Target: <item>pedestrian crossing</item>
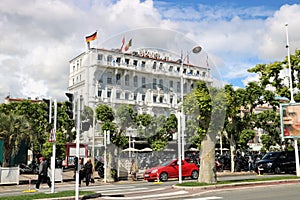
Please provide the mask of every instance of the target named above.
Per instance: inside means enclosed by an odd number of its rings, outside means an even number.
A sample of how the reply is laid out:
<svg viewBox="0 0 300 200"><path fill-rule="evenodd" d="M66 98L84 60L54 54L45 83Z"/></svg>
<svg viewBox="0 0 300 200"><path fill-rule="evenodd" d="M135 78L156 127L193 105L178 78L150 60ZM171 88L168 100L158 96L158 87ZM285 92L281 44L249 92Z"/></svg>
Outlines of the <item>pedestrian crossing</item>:
<svg viewBox="0 0 300 200"><path fill-rule="evenodd" d="M134 186L136 185L101 185L103 186L99 186L91 187L92 186L82 188L79 190L90 191L94 191L98 193L101 193L101 197L98 199L117 200L137 200L160 199L175 198L180 197L180 200L218 200L223 198L221 197L216 197L216 196L196 198L194 197L185 197L183 196L188 195L189 192L185 190L175 190L169 189L165 187L155 187L152 185Z"/></svg>

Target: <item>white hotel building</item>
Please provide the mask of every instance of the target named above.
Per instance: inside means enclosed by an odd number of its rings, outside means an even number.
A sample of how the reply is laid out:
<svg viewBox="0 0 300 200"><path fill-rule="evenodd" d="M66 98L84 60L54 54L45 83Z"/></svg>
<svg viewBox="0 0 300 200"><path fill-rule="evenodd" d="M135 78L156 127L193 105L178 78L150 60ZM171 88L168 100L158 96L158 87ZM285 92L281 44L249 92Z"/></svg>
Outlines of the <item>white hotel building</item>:
<svg viewBox="0 0 300 200"><path fill-rule="evenodd" d="M84 105L87 105L94 109L98 105L104 103L115 109L118 105L125 104L133 105L138 114L145 113L155 115L175 113L181 98L181 84L183 85L183 94L189 93L194 87L196 82L200 80L206 81L208 85L212 85L212 77L210 77L210 68L207 66L195 66L186 62L182 66L179 57L174 58L170 53L160 51L153 49L142 49L128 53L123 53L118 50L112 50L91 48L70 60L69 86L68 91L82 95L84 101ZM183 82L181 83L181 69L183 66Z"/></svg>

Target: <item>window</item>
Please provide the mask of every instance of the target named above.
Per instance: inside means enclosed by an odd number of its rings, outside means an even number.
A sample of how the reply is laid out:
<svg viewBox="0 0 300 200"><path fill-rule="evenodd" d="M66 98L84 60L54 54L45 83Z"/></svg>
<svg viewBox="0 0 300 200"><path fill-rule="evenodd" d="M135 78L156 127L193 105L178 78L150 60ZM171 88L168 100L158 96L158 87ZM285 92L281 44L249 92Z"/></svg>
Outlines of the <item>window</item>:
<svg viewBox="0 0 300 200"><path fill-rule="evenodd" d="M101 61L103 60L103 54L98 54L98 60Z"/></svg>
<svg viewBox="0 0 300 200"><path fill-rule="evenodd" d="M102 90L100 89L98 89L98 97L101 97L102 95Z"/></svg>
<svg viewBox="0 0 300 200"><path fill-rule="evenodd" d="M107 84L112 84L112 73L108 73L107 76Z"/></svg>
<svg viewBox="0 0 300 200"><path fill-rule="evenodd" d="M107 93L107 97L110 98L111 96L111 90L108 90Z"/></svg>
<svg viewBox="0 0 300 200"><path fill-rule="evenodd" d="M156 80L157 82L156 78L153 78L153 89L156 89L157 84Z"/></svg>
<svg viewBox="0 0 300 200"><path fill-rule="evenodd" d="M133 80L134 78L134 87L138 87L138 77L136 76L134 76Z"/></svg>
<svg viewBox="0 0 300 200"><path fill-rule="evenodd" d="M206 76L206 72L202 72L202 76L205 77Z"/></svg>
<svg viewBox="0 0 300 200"><path fill-rule="evenodd" d="M172 72L173 70L173 66L169 66L169 72Z"/></svg>
<svg viewBox="0 0 300 200"><path fill-rule="evenodd" d="M129 59L125 59L125 62L128 67L129 64L130 59L129 61Z"/></svg>
<svg viewBox="0 0 300 200"><path fill-rule="evenodd" d="M154 62L152 68L153 69L155 70L156 68L156 62Z"/></svg>
<svg viewBox="0 0 300 200"><path fill-rule="evenodd" d="M177 82L177 92L180 92L181 88L180 82Z"/></svg>
<svg viewBox="0 0 300 200"><path fill-rule="evenodd" d="M146 62L144 61L142 61L141 67L144 68L145 68L145 66Z"/></svg>
<svg viewBox="0 0 300 200"><path fill-rule="evenodd" d="M137 93L134 93L133 99L136 100L137 100Z"/></svg>
<svg viewBox="0 0 300 200"><path fill-rule="evenodd" d="M142 88L146 88L146 78L144 77L142 77Z"/></svg>
<svg viewBox="0 0 300 200"><path fill-rule="evenodd" d="M157 99L157 96L155 94L153 97L153 102L155 103Z"/></svg>
<svg viewBox="0 0 300 200"><path fill-rule="evenodd" d="M112 62L112 60L113 60L111 55L110 55L108 56L107 57L107 62Z"/></svg>
<svg viewBox="0 0 300 200"><path fill-rule="evenodd" d="M128 100L129 98L129 93L127 91L125 94L125 100Z"/></svg>
<svg viewBox="0 0 300 200"><path fill-rule="evenodd" d="M187 83L184 83L184 90L183 90L185 94L187 91Z"/></svg>
<svg viewBox="0 0 300 200"><path fill-rule="evenodd" d="M173 88L173 81L171 79L169 82L169 87L172 88Z"/></svg>
<svg viewBox="0 0 300 200"><path fill-rule="evenodd" d="M118 64L122 63L121 62L121 57L117 57L116 62Z"/></svg>
<svg viewBox="0 0 300 200"><path fill-rule="evenodd" d="M116 83L119 85L121 85L121 74L117 73L119 74L116 74Z"/></svg>
<svg viewBox="0 0 300 200"><path fill-rule="evenodd" d="M117 92L116 95L116 99L120 99L121 94L119 93L121 92Z"/></svg>
<svg viewBox="0 0 300 200"><path fill-rule="evenodd" d="M142 97L142 101L146 100L145 99L145 94L143 94Z"/></svg>
<svg viewBox="0 0 300 200"><path fill-rule="evenodd" d="M128 86L129 86L129 75L127 75L129 74L125 75L125 85Z"/></svg>
<svg viewBox="0 0 300 200"><path fill-rule="evenodd" d="M163 64L161 62L159 65L159 70L162 70L163 68Z"/></svg>
<svg viewBox="0 0 300 200"><path fill-rule="evenodd" d="M171 95L170 100L170 104L174 103L173 102L173 97Z"/></svg>
<svg viewBox="0 0 300 200"><path fill-rule="evenodd" d="M161 103L163 103L163 96L160 96L159 101Z"/></svg>
<svg viewBox="0 0 300 200"><path fill-rule="evenodd" d="M160 79L159 82L159 86L162 90L163 86L163 79Z"/></svg>
<svg viewBox="0 0 300 200"><path fill-rule="evenodd" d="M133 63L134 66L137 66L138 62L137 60L134 60Z"/></svg>

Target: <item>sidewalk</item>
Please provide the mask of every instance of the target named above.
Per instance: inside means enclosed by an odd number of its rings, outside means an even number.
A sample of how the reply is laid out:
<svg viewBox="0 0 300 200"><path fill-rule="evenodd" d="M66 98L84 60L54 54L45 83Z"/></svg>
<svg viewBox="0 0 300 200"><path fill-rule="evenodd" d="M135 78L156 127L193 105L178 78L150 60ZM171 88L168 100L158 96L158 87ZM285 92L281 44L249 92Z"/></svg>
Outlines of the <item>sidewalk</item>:
<svg viewBox="0 0 300 200"><path fill-rule="evenodd" d="M16 190L21 191L32 189L34 189L36 181L37 181L38 175L34 174L21 174L19 177L19 185L15 184L7 185L1 185L0 188L0 193L5 192L9 192L13 190L16 191ZM63 181L61 182L56 182L56 187L71 186L69 185L75 184L75 180L73 177L74 173L73 170L63 171ZM102 179L99 179L99 175L95 172L94 176L95 178L95 184L99 185L100 184L125 184L131 182L133 182L130 177L126 180L121 180L117 182L109 183L104 183ZM232 173L229 171L226 171L222 172L217 172L217 176L230 176L237 175L256 174L253 172L236 172ZM134 181L134 182L138 182L143 181L143 172L141 169L137 176L138 177L138 181ZM41 188L48 188L47 184L43 184L42 183Z"/></svg>

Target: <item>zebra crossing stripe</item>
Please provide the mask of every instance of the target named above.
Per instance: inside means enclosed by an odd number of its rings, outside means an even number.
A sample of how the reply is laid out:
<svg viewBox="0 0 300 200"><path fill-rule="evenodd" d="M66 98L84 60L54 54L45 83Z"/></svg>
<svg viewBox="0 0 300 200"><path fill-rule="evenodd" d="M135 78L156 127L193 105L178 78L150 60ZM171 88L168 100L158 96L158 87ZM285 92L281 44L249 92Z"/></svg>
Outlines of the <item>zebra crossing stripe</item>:
<svg viewBox="0 0 300 200"><path fill-rule="evenodd" d="M113 199L124 200L131 199L129 200L135 199L139 199L143 198L144 199L151 198L160 197L169 196L180 195L188 193L189 192L185 191L181 190L182 191L179 191L168 193L155 194L151 195L144 195L141 197L142 196L128 197L102 197L100 198L107 199Z"/></svg>
<svg viewBox="0 0 300 200"><path fill-rule="evenodd" d="M192 199L189 198L188 200L211 200L220 199L224 199L221 197L211 196L213 197L209 197L195 198L190 198Z"/></svg>

